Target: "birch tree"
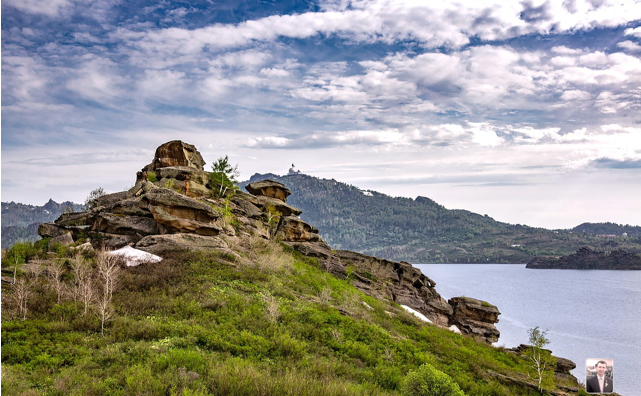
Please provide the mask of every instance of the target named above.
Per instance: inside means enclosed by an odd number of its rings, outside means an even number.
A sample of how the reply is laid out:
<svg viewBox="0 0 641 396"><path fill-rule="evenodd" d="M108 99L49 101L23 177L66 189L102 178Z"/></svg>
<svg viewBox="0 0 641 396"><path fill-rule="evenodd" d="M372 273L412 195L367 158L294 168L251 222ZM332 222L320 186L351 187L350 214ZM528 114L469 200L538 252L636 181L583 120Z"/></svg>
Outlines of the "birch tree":
<svg viewBox="0 0 641 396"><path fill-rule="evenodd" d="M65 269L64 265L64 261L60 259L54 259L49 262L46 268L46 272L47 276L50 280L49 284L51 289L55 290L57 297L57 304L60 304L65 291L65 284L62 279L63 274Z"/></svg>
<svg viewBox="0 0 641 396"><path fill-rule="evenodd" d="M119 257L103 251L98 253L97 260L97 269L98 275L101 285L101 292L97 302L97 311L99 319L101 323L101 335L104 336L104 330L105 324L115 316L115 311L112 304L113 292L117 288L119 276L121 270L119 264Z"/></svg>
<svg viewBox="0 0 641 396"><path fill-rule="evenodd" d="M550 342L546 337L547 330L540 330L538 326L528 330L530 348L527 349L524 354L526 358L530 363L531 370L530 377L536 379L539 392L543 392L543 388L547 386L551 383L553 376L553 370L556 364L556 361L549 351L543 348Z"/></svg>
<svg viewBox="0 0 641 396"><path fill-rule="evenodd" d="M88 313L90 307L96 296L95 283L93 277L93 272L91 264L79 253L73 258L71 268L75 279L72 290L74 302L81 301L83 305L83 317Z"/></svg>

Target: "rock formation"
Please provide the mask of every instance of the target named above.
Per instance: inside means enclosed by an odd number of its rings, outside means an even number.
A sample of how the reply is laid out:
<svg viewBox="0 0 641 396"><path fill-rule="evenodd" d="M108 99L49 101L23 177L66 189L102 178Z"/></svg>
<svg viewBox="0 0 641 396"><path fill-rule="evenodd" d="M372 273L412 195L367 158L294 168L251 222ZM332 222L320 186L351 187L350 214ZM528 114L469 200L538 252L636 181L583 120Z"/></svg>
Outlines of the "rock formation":
<svg viewBox="0 0 641 396"><path fill-rule="evenodd" d="M526 266L526 268L541 269L592 269L615 270L641 270L641 256L634 253L630 253L620 249L609 252L598 252L586 247L583 247L573 254L560 257L550 257L538 256L531 260Z"/></svg>
<svg viewBox="0 0 641 396"><path fill-rule="evenodd" d="M245 187L247 191L254 195L260 196L264 196L279 199L286 202L288 196L291 195L291 191L281 183L270 179L267 179L249 184Z"/></svg>
<svg viewBox="0 0 641 396"><path fill-rule="evenodd" d="M337 277L348 279L360 290L369 295L390 300L420 312L435 324L444 327L456 326L462 333L478 336L488 342L495 342L500 334L494 326L500 313L494 306L472 299L456 298L446 302L436 290L434 281L406 262L396 262L349 251L335 251L321 238L317 229L298 218L301 211L285 203L291 191L278 181L264 180L249 184L246 188L249 194L239 191L226 198L212 198L211 191L216 188L208 172L203 170L204 160L194 146L176 140L160 145L151 163L138 172L135 186L129 190L106 195L95 199L91 209L84 212L63 214L53 223L42 224L39 229L40 236L51 238L50 243L74 244L90 241L94 248L118 249L129 246L160 256L174 250L214 250L229 255L239 257L229 246L249 239L251 235L278 239L306 256L316 258L320 266ZM233 227L228 221L231 212L234 218Z"/></svg>
<svg viewBox="0 0 641 396"><path fill-rule="evenodd" d="M471 298L465 297L456 297L447 301L453 307L453 312L450 318L450 324L456 326L465 334L471 334L478 335L487 340L494 342L498 341L499 333L493 324L499 322L498 317L500 313L496 307L486 302Z"/></svg>

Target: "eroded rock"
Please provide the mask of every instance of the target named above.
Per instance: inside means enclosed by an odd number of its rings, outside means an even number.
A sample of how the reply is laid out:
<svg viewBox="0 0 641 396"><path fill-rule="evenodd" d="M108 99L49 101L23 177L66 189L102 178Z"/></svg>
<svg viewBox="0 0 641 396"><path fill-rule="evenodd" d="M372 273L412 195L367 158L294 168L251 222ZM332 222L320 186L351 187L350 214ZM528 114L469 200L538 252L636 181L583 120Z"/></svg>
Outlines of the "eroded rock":
<svg viewBox="0 0 641 396"><path fill-rule="evenodd" d="M185 143L179 140L175 140L163 144L156 149L155 155L150 167L151 170L155 170L159 168L174 167L188 167L203 171L204 169L205 162L194 145Z"/></svg>
<svg viewBox="0 0 641 396"><path fill-rule="evenodd" d="M154 235L145 237L135 244L135 248L160 256L168 252L184 250L213 250L227 253L234 256L238 256L235 252L231 251L225 241L218 237L196 235L194 234L186 234L182 233L180 234Z"/></svg>
<svg viewBox="0 0 641 396"><path fill-rule="evenodd" d="M64 233L64 234L54 237L49 240L49 247L50 249L56 245L60 245L67 246L72 245L74 242L73 237L72 239L71 233Z"/></svg>
<svg viewBox="0 0 641 396"><path fill-rule="evenodd" d="M53 223L43 223L38 226L38 233L42 238L51 237L56 237L65 234L72 232L61 227L60 227Z"/></svg>
<svg viewBox="0 0 641 396"><path fill-rule="evenodd" d="M499 310L495 306L483 301L477 299L465 297L455 297L447 301L453 307L453 312L450 321L450 325L455 325L460 329L463 334L467 334L479 336L488 343L492 343L498 341L500 333L493 324L499 321L498 317L500 314Z"/></svg>
<svg viewBox="0 0 641 396"><path fill-rule="evenodd" d="M353 267L358 277L354 285L365 293L381 299L389 299L401 305L405 305L423 314L434 323L440 326L448 326L449 317L452 313L452 308L436 291L433 286L434 282L409 263L392 261L349 251L340 250L335 252L345 267Z"/></svg>
<svg viewBox="0 0 641 396"><path fill-rule="evenodd" d="M263 211L267 211L271 207L284 216L288 216L293 215L297 216L301 214L302 211L294 207L287 204L279 199L265 196L257 196L257 206L262 207Z"/></svg>
<svg viewBox="0 0 641 396"><path fill-rule="evenodd" d="M92 230L112 234L132 234L149 235L156 234L159 232L157 223L154 218L146 217L121 215L104 212L98 214L95 219Z"/></svg>
<svg viewBox="0 0 641 396"><path fill-rule="evenodd" d="M287 198L292 192L283 184L279 182L269 179L264 180L248 184L245 188L247 191L254 195L259 196L264 196L274 198L286 202Z"/></svg>
<svg viewBox="0 0 641 396"><path fill-rule="evenodd" d="M149 208L155 220L159 226L159 230L161 234L186 233L193 233L201 235L206 235L213 236L217 235L221 232L222 228L214 222L214 219L203 213L198 211L183 207L169 207L150 205Z"/></svg>
<svg viewBox="0 0 641 396"><path fill-rule="evenodd" d="M316 242L321 240L318 230L295 216L285 216L281 218L278 228L277 234L284 242Z"/></svg>

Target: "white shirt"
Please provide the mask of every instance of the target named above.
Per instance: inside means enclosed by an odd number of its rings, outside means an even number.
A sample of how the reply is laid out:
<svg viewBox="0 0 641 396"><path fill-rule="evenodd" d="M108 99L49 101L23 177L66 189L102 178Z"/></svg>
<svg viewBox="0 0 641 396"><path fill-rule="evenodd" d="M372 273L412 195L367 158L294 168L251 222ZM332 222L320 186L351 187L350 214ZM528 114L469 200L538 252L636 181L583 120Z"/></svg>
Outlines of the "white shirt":
<svg viewBox="0 0 641 396"><path fill-rule="evenodd" d="M599 383L600 388L600 392L603 392L604 390L604 377L601 377L597 376Z"/></svg>

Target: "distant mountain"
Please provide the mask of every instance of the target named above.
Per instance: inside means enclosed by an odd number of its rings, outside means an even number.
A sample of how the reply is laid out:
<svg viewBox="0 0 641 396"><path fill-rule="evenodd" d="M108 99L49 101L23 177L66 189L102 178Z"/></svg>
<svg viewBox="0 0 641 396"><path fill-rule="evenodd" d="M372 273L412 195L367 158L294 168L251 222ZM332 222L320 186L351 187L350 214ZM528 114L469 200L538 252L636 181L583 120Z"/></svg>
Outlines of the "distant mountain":
<svg viewBox="0 0 641 396"><path fill-rule="evenodd" d="M42 206L37 206L11 202L1 202L1 232L2 230L1 244L2 248L8 248L19 241L35 241L41 238L37 234L38 224L46 222L51 222L58 218L60 214L66 211L79 211L83 210L83 205L70 202L57 203L51 199L47 203Z"/></svg>
<svg viewBox="0 0 641 396"><path fill-rule="evenodd" d="M254 174L242 187L248 183L268 178L284 183L292 192L287 203L302 210L301 218L319 229L321 235L333 248L351 250L398 261L403 260L415 263L524 263L539 255L568 255L585 246L600 250L622 248L641 253L641 237L615 238L598 236L573 230L551 230L499 222L486 215L481 215L465 210L449 210L429 198L420 196L415 199L389 196L375 191L368 191L334 180L322 179L303 174L294 174L282 176L271 174Z"/></svg>
<svg viewBox="0 0 641 396"><path fill-rule="evenodd" d="M574 232L595 235L621 236L624 234L629 237L634 237L636 238L641 237L641 226L624 225L608 222L604 223L584 223L572 229Z"/></svg>

